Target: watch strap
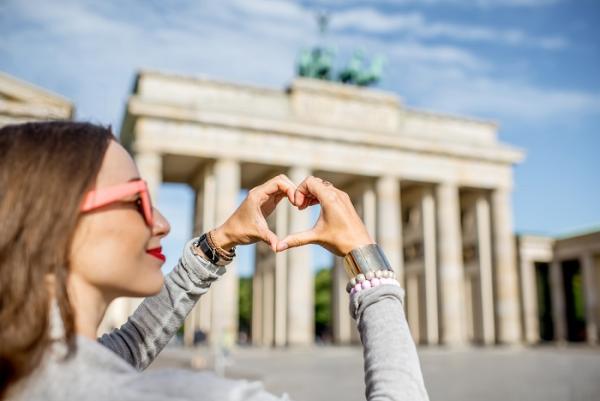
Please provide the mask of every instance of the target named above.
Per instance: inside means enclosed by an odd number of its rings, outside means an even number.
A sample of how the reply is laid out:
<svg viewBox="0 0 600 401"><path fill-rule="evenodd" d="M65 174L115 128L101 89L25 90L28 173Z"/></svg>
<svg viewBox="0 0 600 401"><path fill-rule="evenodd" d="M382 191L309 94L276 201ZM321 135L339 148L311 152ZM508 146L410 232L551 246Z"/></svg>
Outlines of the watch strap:
<svg viewBox="0 0 600 401"><path fill-rule="evenodd" d="M216 251L209 245L207 238L207 234L205 233L199 237L199 239L193 244L202 251L209 261L213 264L218 264L220 257Z"/></svg>

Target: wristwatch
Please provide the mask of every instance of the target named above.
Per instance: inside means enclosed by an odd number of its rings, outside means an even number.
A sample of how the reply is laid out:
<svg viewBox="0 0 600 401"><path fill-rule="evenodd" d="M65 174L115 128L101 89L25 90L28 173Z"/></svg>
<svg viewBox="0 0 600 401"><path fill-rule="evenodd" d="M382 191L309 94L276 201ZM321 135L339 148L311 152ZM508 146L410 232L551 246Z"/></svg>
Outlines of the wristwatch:
<svg viewBox="0 0 600 401"><path fill-rule="evenodd" d="M207 233L203 233L193 244L194 247L200 249L202 252L211 263L215 265L222 266L229 264L231 260L228 261L223 259L214 248L211 247L207 238Z"/></svg>
<svg viewBox="0 0 600 401"><path fill-rule="evenodd" d="M355 277L359 274L365 274L370 271L374 273L379 270L388 270L394 272L388 260L380 246L376 244L370 244L353 249L353 250L344 257L344 266L349 278Z"/></svg>

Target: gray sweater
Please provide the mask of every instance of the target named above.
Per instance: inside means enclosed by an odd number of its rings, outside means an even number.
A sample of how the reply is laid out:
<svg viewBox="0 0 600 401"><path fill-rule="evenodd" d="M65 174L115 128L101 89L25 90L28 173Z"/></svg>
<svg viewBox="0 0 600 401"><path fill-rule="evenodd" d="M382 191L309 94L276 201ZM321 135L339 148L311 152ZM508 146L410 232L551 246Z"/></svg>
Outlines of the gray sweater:
<svg viewBox="0 0 600 401"><path fill-rule="evenodd" d="M197 301L226 270L192 253L189 242L178 264L166 278L160 294L145 299L122 327L94 341L77 335L77 352L64 362L65 347L59 340L52 346L41 366L28 378L13 388L9 395L10 400L193 400L214 401L237 400L260 401L291 400L286 394L279 396L266 392L260 382L222 378L210 372L197 372L180 369L160 369L144 372L176 332ZM364 350L364 368L367 400L428 400L416 351L403 311L403 289L387 284L359 292L351 298L350 313L357 323ZM60 338L61 324L59 315L53 310L53 336Z"/></svg>

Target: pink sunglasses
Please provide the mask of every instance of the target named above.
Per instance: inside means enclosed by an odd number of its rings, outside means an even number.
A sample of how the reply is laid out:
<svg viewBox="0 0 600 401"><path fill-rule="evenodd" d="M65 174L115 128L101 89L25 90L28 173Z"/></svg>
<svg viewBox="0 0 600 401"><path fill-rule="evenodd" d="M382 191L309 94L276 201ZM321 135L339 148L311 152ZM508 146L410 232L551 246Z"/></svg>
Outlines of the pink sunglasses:
<svg viewBox="0 0 600 401"><path fill-rule="evenodd" d="M89 191L86 195L80 209L83 213L120 201L124 198L136 194L140 197L134 201L140 213L143 217L147 226L153 227L153 209L146 181L140 179L106 188Z"/></svg>

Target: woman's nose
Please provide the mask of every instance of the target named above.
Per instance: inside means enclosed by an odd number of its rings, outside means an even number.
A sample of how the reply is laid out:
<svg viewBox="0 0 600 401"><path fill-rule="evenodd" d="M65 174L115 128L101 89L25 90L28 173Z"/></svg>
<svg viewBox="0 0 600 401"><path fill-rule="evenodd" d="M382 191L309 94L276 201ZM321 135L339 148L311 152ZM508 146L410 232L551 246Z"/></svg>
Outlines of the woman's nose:
<svg viewBox="0 0 600 401"><path fill-rule="evenodd" d="M152 229L152 235L155 236L162 237L167 236L171 229L169 222L166 219L160 212L157 208L153 208L153 221L154 221Z"/></svg>

